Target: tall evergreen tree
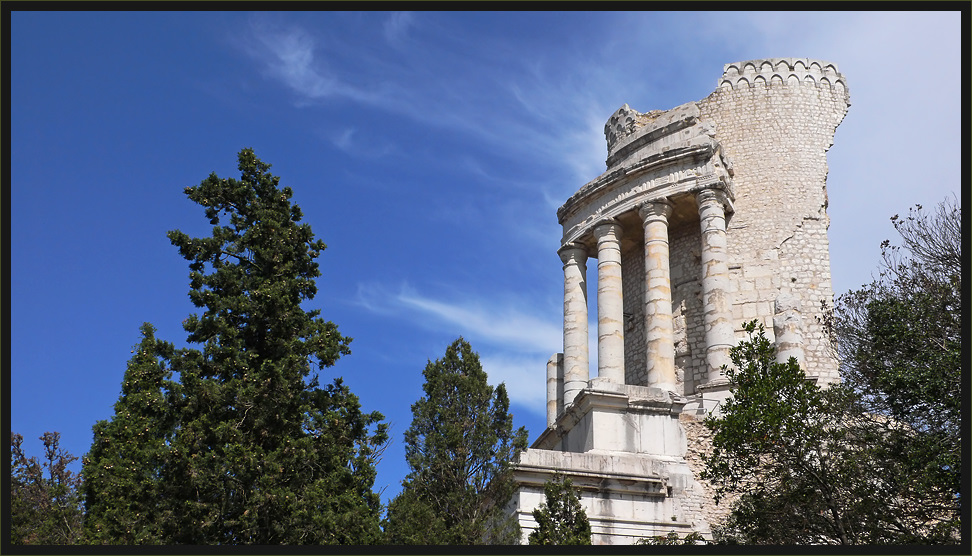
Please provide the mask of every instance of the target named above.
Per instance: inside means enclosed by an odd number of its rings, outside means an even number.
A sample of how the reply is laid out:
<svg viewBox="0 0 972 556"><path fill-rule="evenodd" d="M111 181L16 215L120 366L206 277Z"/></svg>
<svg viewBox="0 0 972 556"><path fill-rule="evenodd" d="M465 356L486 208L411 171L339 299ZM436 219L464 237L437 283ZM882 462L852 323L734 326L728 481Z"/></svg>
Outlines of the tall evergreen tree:
<svg viewBox="0 0 972 556"><path fill-rule="evenodd" d="M592 545L592 531L588 518L570 478L558 473L555 477L547 481L544 486L545 501L533 511L533 516L537 523L537 529L529 534L529 545Z"/></svg>
<svg viewBox="0 0 972 556"><path fill-rule="evenodd" d="M204 312L190 315L184 325L190 343L201 344L203 349L184 349L173 359L173 368L180 373L184 396L179 411L179 429L171 445L170 460L163 475L165 498L176 503L167 509L167 537L179 543L210 544L367 544L380 540L380 498L373 492L375 455L387 437L380 413L363 414L358 400L340 380L321 389L316 372L334 364L341 355L349 354L349 339L339 333L336 325L321 318L319 310L304 310L300 304L315 297L319 266L315 260L326 247L302 220L301 208L290 202L293 192L289 187L279 188L279 180L250 148L239 152L240 180L211 175L198 186L185 189L189 198L203 207L213 227L212 237L192 238L177 230L169 233L170 240L190 263L190 300Z"/></svg>
<svg viewBox="0 0 972 556"><path fill-rule="evenodd" d="M161 493L160 475L168 444L173 440L175 421L172 405L179 388L172 380L165 359L173 354L173 345L156 339L154 326L146 323L141 326L142 340L133 349L122 384L122 392L114 407L115 413L111 419L100 421L94 425L94 440L89 453L83 461L85 511L85 541L98 544L158 544L165 541L161 529L161 517L158 511Z"/></svg>
<svg viewBox="0 0 972 556"><path fill-rule="evenodd" d="M376 474L375 463L388 437L380 413L363 413L358 400L340 379L321 388L317 373L350 352L347 339L316 310L305 310L301 304L314 298L319 268L316 259L325 246L302 221L301 208L291 203L292 189L278 187L279 181L249 148L239 152L240 180L212 175L197 186L185 188L190 199L203 206L213 228L211 237L192 238L176 229L168 237L190 263L190 300L204 312L191 315L182 323L192 347L178 350L154 340L148 328L128 371L114 419L95 426L96 438L89 465L96 479L89 491L93 542L147 542L205 544L365 544L380 541L380 498L372 489ZM168 371L178 374L178 384L166 383Z"/></svg>
<svg viewBox="0 0 972 556"><path fill-rule="evenodd" d="M478 356L466 341L460 338L448 347L443 358L429 363L424 370L424 396L412 406L413 422L405 434L406 457L411 471L403 482L403 491L389 506L385 531L387 543L396 544L519 544L519 526L504 512L515 488L510 465L519 452L527 447L527 432L522 426L514 432L505 385L501 383L495 389L488 384Z"/></svg>

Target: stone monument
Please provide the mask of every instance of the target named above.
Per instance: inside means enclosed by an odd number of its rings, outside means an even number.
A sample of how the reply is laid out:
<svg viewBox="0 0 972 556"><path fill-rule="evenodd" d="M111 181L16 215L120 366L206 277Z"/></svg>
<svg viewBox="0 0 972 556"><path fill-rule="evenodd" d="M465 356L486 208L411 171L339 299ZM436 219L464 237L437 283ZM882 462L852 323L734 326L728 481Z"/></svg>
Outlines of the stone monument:
<svg viewBox="0 0 972 556"><path fill-rule="evenodd" d="M558 253L564 265L564 348L547 363L547 428L520 457L515 470L518 489L510 508L519 517L524 541L536 525L531 511L543 501L543 483L559 471L574 480L591 523L594 544L627 544L648 536L697 532L709 537L710 523L718 514L708 488L697 480L699 460L689 456L705 449L703 417L718 410L731 389L722 371L732 345L745 337L741 324L755 319L763 323L781 358L796 356L810 376L824 384L837 379L837 367L819 318L833 301L829 262L826 153L850 103L844 77L833 63L801 58L776 58L727 64L716 90L706 98L667 110L640 113L624 105L611 116L604 128L608 153L605 172L579 189L557 212L564 234ZM597 367L594 377L589 366L589 311L596 311ZM596 288L588 287L588 261L596 258ZM589 295L596 293L596 309L590 309Z"/></svg>

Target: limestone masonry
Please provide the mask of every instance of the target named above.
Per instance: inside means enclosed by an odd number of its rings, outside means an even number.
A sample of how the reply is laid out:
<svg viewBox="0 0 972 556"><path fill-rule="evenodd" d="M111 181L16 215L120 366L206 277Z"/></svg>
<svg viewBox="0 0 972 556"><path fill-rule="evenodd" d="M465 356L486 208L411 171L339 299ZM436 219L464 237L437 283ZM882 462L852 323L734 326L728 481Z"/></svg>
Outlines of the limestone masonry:
<svg viewBox="0 0 972 556"><path fill-rule="evenodd" d="M547 364L547 428L519 459L516 473L519 489L511 504L527 537L535 526L531 511L543 501L543 483L559 470L579 487L597 544L629 544L642 537L697 531L706 536L728 505L714 506L709 488L696 480L708 439L701 418L718 410L730 389L720 367L730 363L728 349L746 336L741 324L756 319L763 323L782 360L794 355L820 384L837 380L837 365L819 319L833 301L829 260L826 153L850 104L846 82L833 63L801 58L778 58L727 64L714 92L706 98L664 111L637 112L625 104L610 117L604 128L608 152L605 172L579 189L557 212L564 232L559 254L564 265L564 349ZM596 314L597 370L591 370L588 336L589 311ZM587 285L588 259L596 260L596 285Z"/></svg>

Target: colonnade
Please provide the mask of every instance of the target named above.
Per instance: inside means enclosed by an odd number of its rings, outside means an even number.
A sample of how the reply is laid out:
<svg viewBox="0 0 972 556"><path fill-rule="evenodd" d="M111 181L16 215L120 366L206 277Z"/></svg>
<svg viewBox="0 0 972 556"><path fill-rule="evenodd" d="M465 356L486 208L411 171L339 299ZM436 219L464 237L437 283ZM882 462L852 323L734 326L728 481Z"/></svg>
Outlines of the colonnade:
<svg viewBox="0 0 972 556"><path fill-rule="evenodd" d="M669 257L669 220L673 205L666 199L654 199L643 203L638 209L644 228L644 258L645 262L644 309L647 359L646 363L648 386L674 391L676 387L671 281ZM723 383L722 365L729 363L729 351L734 339L730 298L726 222L727 197L721 189L708 188L696 193L701 230L702 293L707 365L707 384ZM624 384L623 305L620 244L622 229L617 219L609 218L597 223L592 230L597 242L597 329L598 377L607 382ZM589 381L588 312L586 276L588 252L583 244L567 243L558 252L564 264L564 310L563 407L569 406Z"/></svg>

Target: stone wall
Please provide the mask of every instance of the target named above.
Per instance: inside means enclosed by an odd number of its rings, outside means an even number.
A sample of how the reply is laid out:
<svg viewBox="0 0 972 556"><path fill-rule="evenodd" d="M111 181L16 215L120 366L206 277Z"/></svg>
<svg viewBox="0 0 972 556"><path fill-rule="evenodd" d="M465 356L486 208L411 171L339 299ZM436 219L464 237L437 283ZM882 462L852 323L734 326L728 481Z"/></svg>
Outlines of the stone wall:
<svg viewBox="0 0 972 556"><path fill-rule="evenodd" d="M683 390L679 393L686 396L694 395L697 386L703 382L706 376L704 325L702 318L701 258L700 254L701 244L699 223L697 219L672 227L669 232L673 312L675 339L676 372Z"/></svg>
<svg viewBox="0 0 972 556"><path fill-rule="evenodd" d="M626 384L643 386L647 385L646 359L647 355L644 325L644 283L645 279L644 250L640 236L638 241L622 253L622 268L624 325L624 360Z"/></svg>
<svg viewBox="0 0 972 556"><path fill-rule="evenodd" d="M685 432L687 440L687 448L685 459L693 475L696 479L700 492L698 496L699 514L709 524L716 526L729 514L731 504L739 497L733 495L727 496L717 505L714 500L715 489L706 481L699 478L701 472L706 468L702 456L711 452L712 444L712 434L702 421L684 413L680 417L680 422Z"/></svg>
<svg viewBox="0 0 972 556"><path fill-rule="evenodd" d="M830 275L826 181L827 171L826 151L832 146L834 132L848 110L849 98L844 80L833 65L804 59L770 59L727 65L718 89L698 104L703 119L714 124L716 137L734 168L735 213L728 224L733 310L737 339L743 339L741 324L755 318L765 325L768 338L773 339L772 322L774 300L781 293L795 294L802 302L807 372L826 383L837 379L836 363L820 321L824 308L832 307L833 293Z"/></svg>

